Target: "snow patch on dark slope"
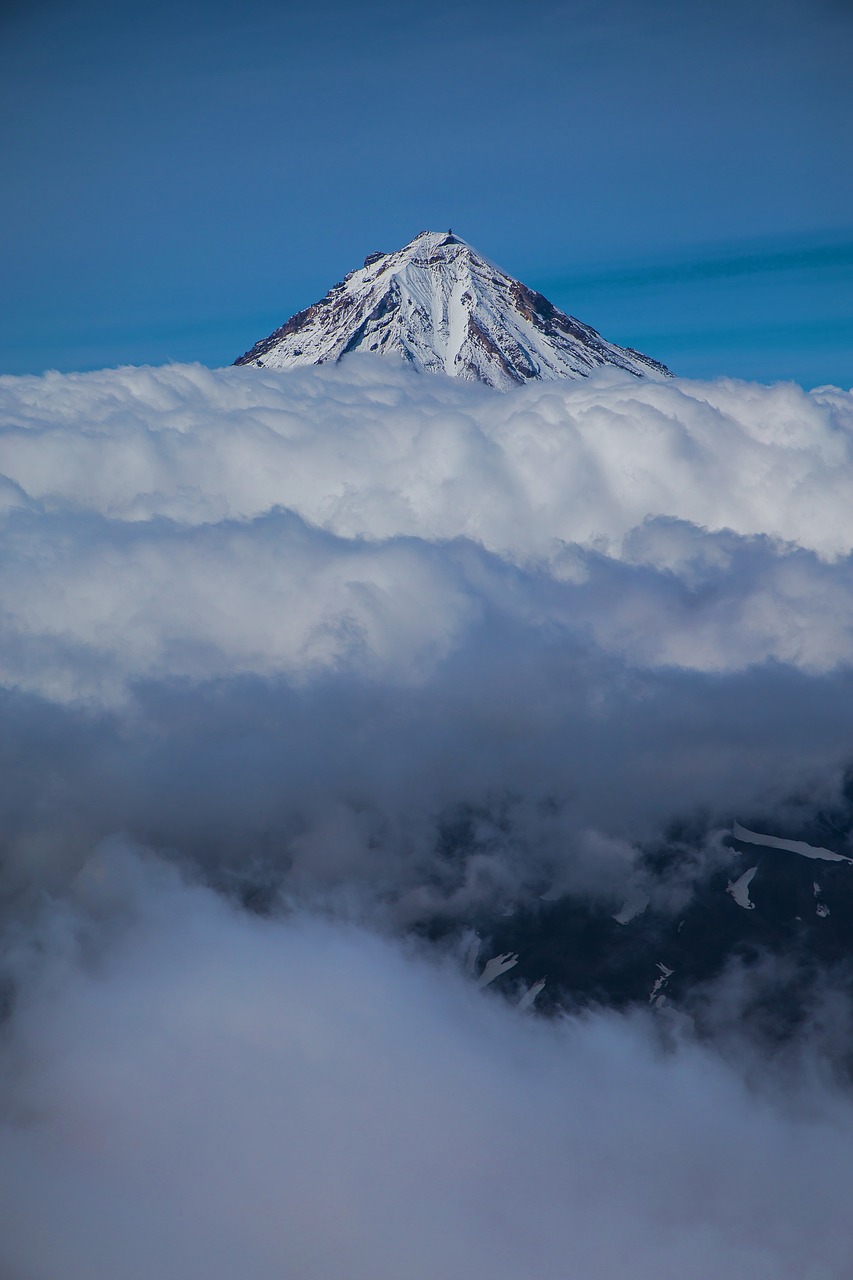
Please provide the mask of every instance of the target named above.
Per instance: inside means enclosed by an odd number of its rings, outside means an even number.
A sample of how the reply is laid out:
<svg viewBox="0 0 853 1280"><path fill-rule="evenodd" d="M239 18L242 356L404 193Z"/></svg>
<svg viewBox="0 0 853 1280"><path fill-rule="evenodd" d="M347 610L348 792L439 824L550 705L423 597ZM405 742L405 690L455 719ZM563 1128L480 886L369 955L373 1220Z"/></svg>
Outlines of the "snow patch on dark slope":
<svg viewBox="0 0 853 1280"><path fill-rule="evenodd" d="M296 315L234 362L275 369L335 361L354 351L402 357L421 371L440 372L507 391L528 381L584 378L597 368L610 365L638 376L672 376L666 367L641 353L606 342L594 329L563 313L545 298L496 267L453 234L426 231L395 253L369 254L363 268L351 272L319 302Z"/></svg>

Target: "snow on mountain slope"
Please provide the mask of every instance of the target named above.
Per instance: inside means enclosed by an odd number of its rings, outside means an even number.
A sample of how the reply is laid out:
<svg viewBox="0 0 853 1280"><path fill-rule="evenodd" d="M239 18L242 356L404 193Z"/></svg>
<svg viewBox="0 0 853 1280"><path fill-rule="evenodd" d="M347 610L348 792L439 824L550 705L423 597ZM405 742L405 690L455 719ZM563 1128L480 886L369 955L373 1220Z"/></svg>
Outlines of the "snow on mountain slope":
<svg viewBox="0 0 853 1280"><path fill-rule="evenodd" d="M369 254L363 267L350 273L319 302L294 317L234 362L275 369L334 361L355 350L405 358L421 371L437 371L506 390L532 379L550 380L583 378L600 366L614 366L639 376L669 376L669 369L642 354L607 342L593 329L560 311L542 296L492 265L452 233L423 232L398 252Z"/></svg>

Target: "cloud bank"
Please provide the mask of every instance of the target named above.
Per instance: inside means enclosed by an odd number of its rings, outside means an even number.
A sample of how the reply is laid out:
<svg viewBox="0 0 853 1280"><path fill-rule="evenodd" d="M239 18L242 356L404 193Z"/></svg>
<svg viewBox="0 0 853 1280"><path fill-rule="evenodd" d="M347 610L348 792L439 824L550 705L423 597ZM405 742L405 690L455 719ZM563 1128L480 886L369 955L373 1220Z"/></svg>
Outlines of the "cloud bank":
<svg viewBox="0 0 853 1280"><path fill-rule="evenodd" d="M4 424L3 473L35 501L56 500L115 519L135 521L162 516L190 526L233 518L246 520L282 505L339 537L448 539L466 536L513 559L552 555L559 542L589 542L611 550L649 515L687 520L709 529L779 538L832 557L853 548L850 395L834 387L805 392L791 383L768 387L739 382L639 381L608 370L574 384L535 384L499 400L487 389L438 378L426 387L409 373L358 355L335 367L291 371L287 383L270 371L173 366L27 378L0 377L0 405Z"/></svg>
<svg viewBox="0 0 853 1280"><path fill-rule="evenodd" d="M736 816L753 829L822 845L809 826L832 812L834 850L849 856L846 787L853 713L853 395L737 383L643 382L611 375L502 395L365 358L286 374L190 366L0 380L0 759L2 978L8 1008L0 1050L5 1269L10 1278L267 1275L564 1275L569 1261L584 1274L843 1277L851 1245L839 1196L849 1174L850 1096L817 1058L803 1050L787 1076L740 1047L701 1047L684 1025L602 1013L547 1022L512 1009L524 988L510 972L484 994L465 977L460 947L483 914L565 893L615 912L676 828L689 860L659 891L680 904L712 872L738 880L724 837Z"/></svg>
<svg viewBox="0 0 853 1280"><path fill-rule="evenodd" d="M69 851L72 866L111 831L225 865L234 877L260 862L304 888L360 879L435 901L450 894L464 912L474 887L436 888L435 848L442 817L466 807L511 815L480 842L479 889L512 896L519 877L618 878L629 859L582 859L589 829L631 845L651 839L672 819L701 810L724 826L735 812L766 813L806 786L824 800L837 792L849 759L853 505L848 466L853 417L850 394L736 384L651 383L611 376L501 395L441 378L424 379L367 358L290 374L178 367L0 380L4 423L0 457L6 485L0 657L10 756L23 739L34 764L48 751L53 767L16 772L6 825L11 864L24 878L35 848Z"/></svg>

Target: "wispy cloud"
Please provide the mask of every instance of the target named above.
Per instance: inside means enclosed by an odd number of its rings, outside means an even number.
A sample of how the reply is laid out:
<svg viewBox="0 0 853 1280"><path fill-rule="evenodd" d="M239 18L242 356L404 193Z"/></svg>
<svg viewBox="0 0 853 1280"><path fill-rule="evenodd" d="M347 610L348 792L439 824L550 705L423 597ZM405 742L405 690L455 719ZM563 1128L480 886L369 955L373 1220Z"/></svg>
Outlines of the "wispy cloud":
<svg viewBox="0 0 853 1280"><path fill-rule="evenodd" d="M815 272L824 273L853 268L853 240L846 238L840 242L827 244L803 242L785 247L759 247L738 252L723 252L638 264L629 263L600 270L574 273L549 277L549 287L569 288L579 285L594 287L650 287L718 280L731 280L759 275L775 275L796 272Z"/></svg>

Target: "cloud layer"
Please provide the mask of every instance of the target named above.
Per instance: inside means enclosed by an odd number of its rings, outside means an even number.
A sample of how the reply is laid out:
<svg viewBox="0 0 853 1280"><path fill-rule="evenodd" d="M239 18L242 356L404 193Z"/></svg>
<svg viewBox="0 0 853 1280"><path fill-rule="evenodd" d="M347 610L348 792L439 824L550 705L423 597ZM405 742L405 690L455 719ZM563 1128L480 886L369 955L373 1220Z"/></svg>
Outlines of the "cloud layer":
<svg viewBox="0 0 853 1280"><path fill-rule="evenodd" d="M511 810L510 826L484 840L483 893L509 893L519 875L612 876L577 864L587 829L630 844L650 839L674 817L701 810L724 826L735 812L766 812L805 786L824 799L836 791L849 758L853 505L848 457L853 430L850 394L736 384L652 383L616 377L527 389L508 397L359 358L290 375L177 367L0 381L5 422L0 457L7 479L0 638L11 753L23 734L36 761L49 739L53 771L14 779L30 800L7 820L13 867L32 863L33 847L73 847L77 860L113 829L241 871L259 859L304 887L355 877L426 893L441 817L463 808Z"/></svg>
<svg viewBox="0 0 853 1280"><path fill-rule="evenodd" d="M791 383L768 387L739 382L639 381L608 370L581 382L534 384L506 398L440 377L427 387L410 372L357 356L340 366L291 372L286 382L270 371L174 366L35 378L0 378L4 473L35 501L51 499L124 521L165 517L190 525L233 518L249 519L281 505L340 537L471 538L514 559L552 554L560 542L589 542L611 550L649 515L688 520L707 528L780 538L831 557L853 549L850 395L833 387L806 393Z"/></svg>
<svg viewBox="0 0 853 1280"><path fill-rule="evenodd" d="M0 602L0 905L6 936L0 959L10 1010L1 1047L5 1270L12 1280L90 1277L270 1275L564 1275L569 1261L583 1275L843 1277L852 1247L837 1189L849 1178L850 1098L807 1053L786 1078L741 1048L701 1049L682 1025L603 1014L545 1024L474 990L455 954L476 915L558 892L616 909L637 884L638 865L680 825L691 855L672 896L734 861L722 838L734 819L799 840L821 809L843 807L853 713L853 396L835 389L640 381L611 376L500 395L363 358L285 375L190 366L0 380ZM413 943L411 930L444 933L443 949ZM510 973L497 984L515 1000L522 992Z"/></svg>
<svg viewBox="0 0 853 1280"><path fill-rule="evenodd" d="M640 383L607 374L583 384L531 388L506 398L438 379L428 388L404 372L356 359L339 368L280 377L255 371L178 367L39 379L0 379L0 412L6 425L0 445L9 550L2 571L5 682L54 696L115 698L134 678L280 673L296 679L320 668L346 668L407 680L424 678L490 614L504 624L591 638L598 649L646 666L729 672L769 658L819 672L847 663L851 632L849 552L853 549L852 410L848 393L738 384Z"/></svg>

